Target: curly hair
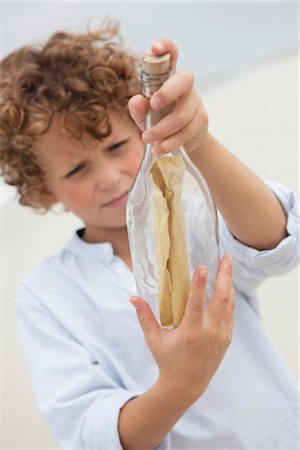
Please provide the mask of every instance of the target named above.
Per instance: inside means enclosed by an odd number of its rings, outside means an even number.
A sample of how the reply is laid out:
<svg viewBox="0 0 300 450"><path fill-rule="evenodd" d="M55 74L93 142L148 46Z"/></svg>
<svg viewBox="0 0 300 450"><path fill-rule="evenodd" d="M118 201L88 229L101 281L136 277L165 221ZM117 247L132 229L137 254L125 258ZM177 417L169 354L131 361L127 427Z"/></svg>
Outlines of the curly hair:
<svg viewBox="0 0 300 450"><path fill-rule="evenodd" d="M16 186L20 204L32 207L40 212L45 212L50 209L49 196L44 180L44 173L38 162L38 158L34 150L34 142L37 137L47 132L55 115L63 113L63 130L73 137L80 140L86 134L100 141L112 132L107 108L119 111L128 111L127 105L129 98L139 92L140 86L138 75L138 58L123 47L118 31L118 24L109 24L96 31L78 35L62 32L55 32L43 46L35 44L22 47L10 54L1 61L0 100L0 170L5 182L10 185ZM116 36L118 41L113 41Z"/></svg>

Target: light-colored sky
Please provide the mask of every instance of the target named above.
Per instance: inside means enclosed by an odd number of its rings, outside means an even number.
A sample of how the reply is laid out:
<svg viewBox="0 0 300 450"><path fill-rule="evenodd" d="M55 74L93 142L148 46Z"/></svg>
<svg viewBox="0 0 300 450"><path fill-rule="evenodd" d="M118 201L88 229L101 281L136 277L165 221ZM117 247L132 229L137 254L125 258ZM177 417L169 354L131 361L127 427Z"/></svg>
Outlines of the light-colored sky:
<svg viewBox="0 0 300 450"><path fill-rule="evenodd" d="M203 87L217 78L227 76L264 57L273 57L297 46L297 3L279 2L138 2L1 2L2 34L1 57L28 42L47 38L50 34L59 29L76 32L84 30L89 19L93 28L100 24L107 15L119 20L122 24L121 31L126 41L137 53L147 50L153 39L165 36L175 40L181 49L180 66L193 71L198 77L199 84Z"/></svg>

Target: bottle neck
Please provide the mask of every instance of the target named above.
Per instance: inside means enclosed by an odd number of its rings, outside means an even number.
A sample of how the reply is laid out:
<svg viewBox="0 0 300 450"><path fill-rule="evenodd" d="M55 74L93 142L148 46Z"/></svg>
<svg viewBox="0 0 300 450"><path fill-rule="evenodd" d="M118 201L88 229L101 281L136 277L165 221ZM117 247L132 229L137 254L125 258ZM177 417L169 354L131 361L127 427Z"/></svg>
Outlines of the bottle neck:
<svg viewBox="0 0 300 450"><path fill-rule="evenodd" d="M146 72L142 70L140 74L141 81L142 95L147 98L150 98L162 85L167 79L171 76L172 72L171 70L168 72L164 74L154 75L150 75L146 73Z"/></svg>
<svg viewBox="0 0 300 450"><path fill-rule="evenodd" d="M163 84L171 75L172 71L171 70L167 73L158 75L150 75L142 71L140 75L141 79L141 85L142 95L146 98L150 99L151 97ZM149 113L146 119L145 128L148 129L153 126L157 123L163 118L167 116L174 108L174 104L172 104L158 110L154 110L150 107Z"/></svg>

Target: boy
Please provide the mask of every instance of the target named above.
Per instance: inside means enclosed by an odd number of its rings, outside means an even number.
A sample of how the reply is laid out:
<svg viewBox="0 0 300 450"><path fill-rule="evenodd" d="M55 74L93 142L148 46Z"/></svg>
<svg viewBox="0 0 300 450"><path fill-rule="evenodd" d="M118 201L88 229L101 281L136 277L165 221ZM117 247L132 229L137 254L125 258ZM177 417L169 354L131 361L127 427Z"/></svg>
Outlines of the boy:
<svg viewBox="0 0 300 450"><path fill-rule="evenodd" d="M110 41L99 47L99 42L113 36L114 30L101 31L77 36L57 32L41 49L26 47L8 56L2 63L2 80L1 167L7 182L17 187L22 204L46 210L58 201L83 220L84 228L78 230L65 248L39 265L19 286L17 302L18 324L39 406L60 446L65 449L152 449L263 448L294 449L297 445L296 383L265 335L256 310L254 289L264 278L291 269L297 261L298 216L294 197L287 189L274 183L265 184L220 144L208 131L208 117L201 100L193 89L193 76L186 72L176 72L151 99L151 107L158 108L175 101L175 110L150 130L140 133L149 104L140 96L135 59ZM164 153L183 145L210 185L220 212L221 253L231 252L235 259L234 283L237 294L235 303L231 279L231 257L227 254L223 257L214 292L208 307L204 307L206 268L200 265L194 276L183 322L172 332L160 329L145 301L136 297L131 298L140 323L140 328L127 301L134 288L125 218L127 196L143 156L144 142L156 142L154 150ZM164 39L153 44L152 51L157 54L170 52L172 67L176 67L177 49L171 41ZM234 302L235 307L235 331L232 339Z"/></svg>

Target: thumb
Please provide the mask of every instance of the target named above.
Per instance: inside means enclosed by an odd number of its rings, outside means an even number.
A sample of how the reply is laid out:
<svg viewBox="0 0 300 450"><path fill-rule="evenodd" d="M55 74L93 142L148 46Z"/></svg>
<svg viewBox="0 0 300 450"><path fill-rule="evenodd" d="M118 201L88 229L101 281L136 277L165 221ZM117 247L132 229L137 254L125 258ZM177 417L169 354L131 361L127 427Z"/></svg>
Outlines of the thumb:
<svg viewBox="0 0 300 450"><path fill-rule="evenodd" d="M142 131L145 129L145 119L148 112L149 106L149 100L145 99L143 96L138 94L133 97L131 97L128 103L128 107L130 115L137 125Z"/></svg>
<svg viewBox="0 0 300 450"><path fill-rule="evenodd" d="M136 296L132 296L129 301L133 305L136 310L137 316L143 332L148 346L151 341L157 337L161 330L161 328L156 319L149 305L141 298Z"/></svg>

